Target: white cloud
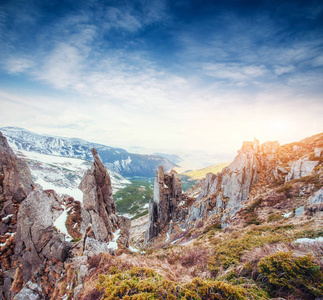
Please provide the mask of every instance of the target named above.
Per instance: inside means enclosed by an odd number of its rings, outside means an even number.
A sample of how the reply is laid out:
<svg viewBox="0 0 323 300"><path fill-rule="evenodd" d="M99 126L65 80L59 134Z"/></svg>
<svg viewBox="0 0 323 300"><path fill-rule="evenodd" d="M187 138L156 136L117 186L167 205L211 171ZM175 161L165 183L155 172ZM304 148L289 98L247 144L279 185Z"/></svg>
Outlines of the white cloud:
<svg viewBox="0 0 323 300"><path fill-rule="evenodd" d="M80 75L82 71L82 62L84 58L81 54L78 49L68 44L61 43L44 59L43 65L40 70L35 70L35 73L38 79L46 81L53 85L56 88L66 88L80 83Z"/></svg>
<svg viewBox="0 0 323 300"><path fill-rule="evenodd" d="M16 74L24 72L32 67L34 64L32 60L20 57L10 57L7 61L5 67L9 73L14 74Z"/></svg>
<svg viewBox="0 0 323 300"><path fill-rule="evenodd" d="M320 55L316 57L312 60L312 65L315 67L322 67L323 65L323 55Z"/></svg>
<svg viewBox="0 0 323 300"><path fill-rule="evenodd" d="M235 81L242 81L254 79L262 76L266 74L267 70L263 65L258 66L256 65L247 65L240 63L206 63L203 68L206 74L213 77L221 79L227 79Z"/></svg>
<svg viewBox="0 0 323 300"><path fill-rule="evenodd" d="M277 75L281 75L285 73L289 73L295 70L295 67L292 65L287 65L283 66L277 65L278 66L274 66L274 70Z"/></svg>
<svg viewBox="0 0 323 300"><path fill-rule="evenodd" d="M119 29L124 29L126 30L135 32L136 31L142 27L141 21L133 15L132 15L130 11L125 11L115 7L109 7L105 15L105 21L107 21L104 27L108 29L112 28Z"/></svg>

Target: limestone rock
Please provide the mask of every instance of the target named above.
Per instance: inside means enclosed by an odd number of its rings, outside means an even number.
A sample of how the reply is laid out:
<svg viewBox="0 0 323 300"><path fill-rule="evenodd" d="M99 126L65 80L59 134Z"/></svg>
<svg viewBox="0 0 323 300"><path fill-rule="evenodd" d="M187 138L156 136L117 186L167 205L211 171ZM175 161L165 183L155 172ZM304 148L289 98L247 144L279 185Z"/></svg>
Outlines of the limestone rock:
<svg viewBox="0 0 323 300"><path fill-rule="evenodd" d="M12 234L16 232L17 214L19 205L32 190L32 184L33 184L30 171L27 165L22 160L18 159L8 144L7 140L0 131L0 236L5 236L5 234ZM2 258L1 261L1 268L6 269L3 265ZM2 240L1 243L6 242Z"/></svg>
<svg viewBox="0 0 323 300"><path fill-rule="evenodd" d="M322 152L323 149L322 148L316 148L315 147L314 152L315 157L321 157L322 155L323 150Z"/></svg>
<svg viewBox="0 0 323 300"><path fill-rule="evenodd" d="M0 164L1 186L0 191L4 196L9 197L13 197L13 201L20 203L28 194L32 189L32 180L30 171L26 163L16 157L16 156L10 147L6 139L0 131Z"/></svg>
<svg viewBox="0 0 323 300"><path fill-rule="evenodd" d="M93 243L93 247L87 242L85 242L85 248L88 247L89 251L93 248L97 249L105 246L97 246L98 243L102 244L107 243L113 238L113 233L116 229L120 229L120 237L117 241L124 246L129 248L129 234L131 221L128 218L116 216L116 206L112 196L112 189L110 177L107 171L101 161L95 149L90 150L94 158L94 162L91 169L86 172L78 188L83 191L83 207L81 213L82 222L80 230L82 234L86 235L97 242ZM91 231L91 235L89 236L87 231L90 227Z"/></svg>
<svg viewBox="0 0 323 300"><path fill-rule="evenodd" d="M30 171L26 163L16 157L12 149L10 147L6 139L0 131L0 245L0 268L3 273L3 278L4 284L0 288L0 297L4 296L9 299L11 296L10 288L14 278L15 270L17 263L14 258L15 244L15 236L17 225L17 216L20 203L25 199L32 189L32 184L33 184Z"/></svg>
<svg viewBox="0 0 323 300"><path fill-rule="evenodd" d="M314 196L310 198L309 203L314 204L316 204L323 203L323 188L320 189L320 190L316 192Z"/></svg>
<svg viewBox="0 0 323 300"><path fill-rule="evenodd" d="M184 200L182 192L182 188L180 180L176 172L172 170L169 174L164 174L164 169L161 165L156 173L154 185L154 194L153 201L150 201L149 206L149 219L147 235L147 241L149 241L157 235L171 220L176 219L177 208L179 204Z"/></svg>
<svg viewBox="0 0 323 300"><path fill-rule="evenodd" d="M29 281L23 288L13 299L14 300L40 300L45 299L44 295L43 295L41 287L35 283Z"/></svg>
<svg viewBox="0 0 323 300"><path fill-rule="evenodd" d="M53 227L53 224L62 212L60 197L53 191L43 191L41 187L38 187L30 193L20 206L18 217L15 254L23 265L23 278L26 283L30 279L38 268L42 266L45 260L50 260L54 259L60 261L64 261L71 246L71 243L65 241L65 237L61 233L57 233Z"/></svg>
<svg viewBox="0 0 323 300"><path fill-rule="evenodd" d="M290 171L287 175L285 179L285 181L288 181L293 179L297 179L311 174L313 170L319 163L319 161L311 161L306 157L307 158L300 159L293 163L291 167Z"/></svg>

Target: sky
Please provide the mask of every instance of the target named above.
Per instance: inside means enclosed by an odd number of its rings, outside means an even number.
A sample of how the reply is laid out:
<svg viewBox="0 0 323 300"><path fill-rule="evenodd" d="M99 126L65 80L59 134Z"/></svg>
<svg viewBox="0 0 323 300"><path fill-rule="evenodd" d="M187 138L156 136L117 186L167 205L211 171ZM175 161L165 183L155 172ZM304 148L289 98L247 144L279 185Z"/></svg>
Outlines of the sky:
<svg viewBox="0 0 323 300"><path fill-rule="evenodd" d="M103 0L0 0L0 127L17 126L43 134L82 138L86 140L125 149L131 152L178 154L192 169L233 159L243 141L258 138L261 143L270 140L277 140L282 144L299 140L323 131L323 5L322 1L202 0Z"/></svg>

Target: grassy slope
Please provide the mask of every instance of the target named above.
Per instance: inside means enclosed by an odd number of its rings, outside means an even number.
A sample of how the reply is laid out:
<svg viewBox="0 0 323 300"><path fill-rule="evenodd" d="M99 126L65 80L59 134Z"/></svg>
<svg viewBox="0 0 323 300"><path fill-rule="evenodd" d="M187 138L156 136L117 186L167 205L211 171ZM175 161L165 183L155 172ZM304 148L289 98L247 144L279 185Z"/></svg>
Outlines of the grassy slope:
<svg viewBox="0 0 323 300"><path fill-rule="evenodd" d="M209 173L213 173L215 174L222 171L223 169L224 168L230 164L232 162L222 162L224 163L219 163L205 168L188 172L183 173L183 175L185 175L193 179L199 180L205 178L206 174Z"/></svg>

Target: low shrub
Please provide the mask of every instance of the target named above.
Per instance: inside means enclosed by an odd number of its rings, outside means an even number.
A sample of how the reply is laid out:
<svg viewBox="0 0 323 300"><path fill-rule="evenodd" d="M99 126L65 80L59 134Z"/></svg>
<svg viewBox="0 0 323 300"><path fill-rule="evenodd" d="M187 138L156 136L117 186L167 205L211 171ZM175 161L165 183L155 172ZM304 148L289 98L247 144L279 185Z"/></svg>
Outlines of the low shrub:
<svg viewBox="0 0 323 300"><path fill-rule="evenodd" d="M220 281L205 280L198 278L194 278L192 281L185 284L166 279L149 268L139 268L135 267L127 271L111 275L100 275L98 284L96 288L100 291L104 291L104 295L102 299L114 300L119 299L190 299L196 299L205 300L209 299L226 300L224 299L240 300L251 299L248 296L247 290L240 286L236 286Z"/></svg>
<svg viewBox="0 0 323 300"><path fill-rule="evenodd" d="M277 192L280 193L288 194L292 188L292 184L290 183L288 183L283 186L277 189Z"/></svg>
<svg viewBox="0 0 323 300"><path fill-rule="evenodd" d="M82 299L83 300L98 300L102 299L103 294L104 296L104 291L100 290L102 291L96 290L98 289L94 289L92 290L85 295L84 296Z"/></svg>
<svg viewBox="0 0 323 300"><path fill-rule="evenodd" d="M313 257L309 255L298 257L293 257L293 252L283 252L281 251L261 259L258 265L259 271L268 281L268 286L272 294L281 293L292 293L300 297L305 296L311 297L323 295L323 273L320 268L320 266L315 263Z"/></svg>
<svg viewBox="0 0 323 300"><path fill-rule="evenodd" d="M203 231L203 233L208 233L208 232L221 230L221 223L218 222L211 225L212 226L206 227Z"/></svg>
<svg viewBox="0 0 323 300"><path fill-rule="evenodd" d="M183 254L181 258L180 258L182 266L191 267L191 266L200 265L201 267L206 266L207 259L208 255L208 253L207 249L199 248L194 248Z"/></svg>
<svg viewBox="0 0 323 300"><path fill-rule="evenodd" d="M271 214L268 218L267 222L270 223L268 222L272 222L284 219L284 217L280 214Z"/></svg>

